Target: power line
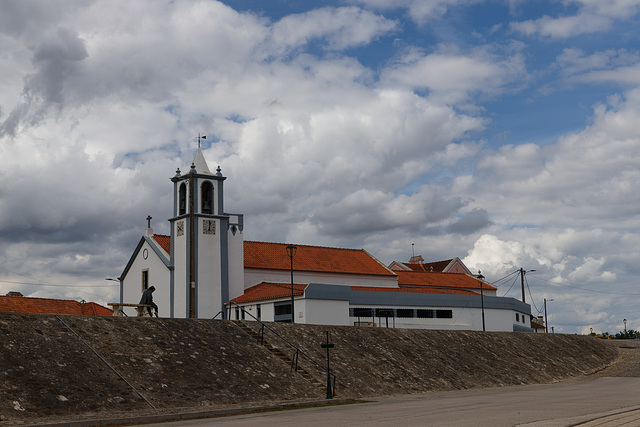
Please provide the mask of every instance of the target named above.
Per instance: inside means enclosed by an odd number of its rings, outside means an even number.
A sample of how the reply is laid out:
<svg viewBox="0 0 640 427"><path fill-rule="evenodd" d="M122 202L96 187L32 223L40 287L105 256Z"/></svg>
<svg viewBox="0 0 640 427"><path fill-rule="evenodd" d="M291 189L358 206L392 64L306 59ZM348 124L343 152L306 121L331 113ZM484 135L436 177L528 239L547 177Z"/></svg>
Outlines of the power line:
<svg viewBox="0 0 640 427"><path fill-rule="evenodd" d="M497 280L492 282L492 283L498 287L502 285L497 285L497 283L519 272L518 271L518 270L515 271Z"/></svg>
<svg viewBox="0 0 640 427"><path fill-rule="evenodd" d="M588 292L603 294L613 295L634 296L640 296L640 294L636 293L620 293L608 291L602 291L584 288L576 286L556 282L532 275L536 279L550 283L556 285L566 287L577 289Z"/></svg>
<svg viewBox="0 0 640 427"><path fill-rule="evenodd" d="M516 282L517 278L517 276L514 276L513 280L511 284L511 285L507 291L503 296L503 297L507 295L510 291Z"/></svg>
<svg viewBox="0 0 640 427"><path fill-rule="evenodd" d="M524 278L526 286L530 296L532 304L539 314L543 311L539 309L538 309L533 298L531 290L529 286L528 281L525 274L525 278Z"/></svg>
<svg viewBox="0 0 640 427"><path fill-rule="evenodd" d="M4 280L0 280L0 283L8 283L25 285L38 286L49 286L58 287L81 288L102 288L106 286L119 286L119 284L99 285L62 285L56 284L38 283L34 283L14 281Z"/></svg>

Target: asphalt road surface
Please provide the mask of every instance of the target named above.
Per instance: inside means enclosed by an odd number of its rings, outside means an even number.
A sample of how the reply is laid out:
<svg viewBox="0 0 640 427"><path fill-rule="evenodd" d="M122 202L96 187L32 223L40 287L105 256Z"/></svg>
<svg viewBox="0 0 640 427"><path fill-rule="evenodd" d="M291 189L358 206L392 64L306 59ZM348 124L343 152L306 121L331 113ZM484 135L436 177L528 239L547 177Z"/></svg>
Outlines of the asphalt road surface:
<svg viewBox="0 0 640 427"><path fill-rule="evenodd" d="M375 402L285 411L159 424L163 426L188 426L193 427L216 426L302 426L306 427L321 426L526 426L572 426L591 421L588 425L640 425L640 378L618 377L588 377L553 384L466 390L377 398Z"/></svg>

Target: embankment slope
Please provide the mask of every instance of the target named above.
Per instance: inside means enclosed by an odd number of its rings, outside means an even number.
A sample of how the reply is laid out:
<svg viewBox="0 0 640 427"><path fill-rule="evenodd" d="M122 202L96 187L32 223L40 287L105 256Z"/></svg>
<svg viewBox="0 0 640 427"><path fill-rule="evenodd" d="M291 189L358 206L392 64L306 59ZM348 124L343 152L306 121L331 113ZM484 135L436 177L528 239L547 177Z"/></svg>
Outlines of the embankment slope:
<svg viewBox="0 0 640 427"><path fill-rule="evenodd" d="M268 402L322 399L325 394L264 346L236 322L211 320L129 318L107 318L0 313L0 424L7 425L35 422L46 419L79 419L128 414L214 409L232 405L253 405ZM332 343L331 364L337 378L337 396L356 397L451 389L551 382L574 376L592 373L610 364L618 356L618 348L591 337L555 334L493 333L269 324L280 334L324 365L327 352L320 347L329 329ZM298 362L319 382L325 382L327 374L301 356ZM294 353L268 329L265 339L288 354ZM245 321L244 325L255 330L258 324Z"/></svg>

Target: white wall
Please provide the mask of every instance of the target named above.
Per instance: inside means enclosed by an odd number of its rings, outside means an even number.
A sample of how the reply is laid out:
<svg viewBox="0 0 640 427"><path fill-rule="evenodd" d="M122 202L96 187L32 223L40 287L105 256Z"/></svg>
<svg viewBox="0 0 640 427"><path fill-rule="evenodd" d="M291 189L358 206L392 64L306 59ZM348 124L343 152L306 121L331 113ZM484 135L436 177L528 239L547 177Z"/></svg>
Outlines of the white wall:
<svg viewBox="0 0 640 427"><path fill-rule="evenodd" d="M179 318L187 318L187 293L188 289L187 264L187 248L188 222L188 218L184 218L173 222L174 244L173 250L174 260L174 317ZM183 236L177 236L177 223L183 221L185 227Z"/></svg>
<svg viewBox="0 0 640 427"><path fill-rule="evenodd" d="M141 298L142 292L142 271L148 269L149 286L155 286L156 290L153 295L153 299L159 308L159 316L164 317L169 317L170 313L169 304L170 304L169 291L170 280L169 271L150 245L145 240L137 256L134 260L123 282L123 303L138 304ZM125 308L124 311L128 316L136 316L135 308ZM147 259L144 259L143 255L146 250Z"/></svg>
<svg viewBox="0 0 640 427"><path fill-rule="evenodd" d="M374 276L339 274L324 273L296 272L294 263L294 283L303 284L316 283L355 286L381 287L398 288L397 276ZM244 275L244 283L245 289L263 282L291 283L291 271L254 269L245 268Z"/></svg>
<svg viewBox="0 0 640 427"><path fill-rule="evenodd" d="M296 318L296 322L303 324L336 325L346 326L350 325L349 318L349 301L331 300L307 299L295 300Z"/></svg>
<svg viewBox="0 0 640 427"><path fill-rule="evenodd" d="M216 218L204 218L198 217L196 220L198 224L197 235L197 249L198 257L197 264L198 272L196 281L197 293L197 318L211 318L217 314L222 308L221 293L221 268L220 261L221 257L220 248L220 235L227 230L221 230L220 224L220 220ZM203 234L204 227L203 223L205 219L215 221L215 234Z"/></svg>

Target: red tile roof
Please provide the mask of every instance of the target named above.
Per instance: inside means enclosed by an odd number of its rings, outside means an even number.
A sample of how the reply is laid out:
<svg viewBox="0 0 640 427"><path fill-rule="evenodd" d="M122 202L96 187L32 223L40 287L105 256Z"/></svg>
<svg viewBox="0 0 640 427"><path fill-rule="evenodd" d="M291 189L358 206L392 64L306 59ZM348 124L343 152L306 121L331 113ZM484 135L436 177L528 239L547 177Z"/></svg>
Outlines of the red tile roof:
<svg viewBox="0 0 640 427"><path fill-rule="evenodd" d="M232 302L238 303L258 301L274 299L291 296L291 284L262 282L262 283L253 286L245 290L244 294L232 300ZM294 296L303 296L305 288L309 285L301 284L294 284Z"/></svg>
<svg viewBox="0 0 640 427"><path fill-rule="evenodd" d="M462 289L454 289L432 288L425 287L419 288L414 288L410 287L406 288L398 288L376 287L372 287L352 286L350 290L359 291L374 291L389 292L412 293L448 294L476 295L479 295L475 292Z"/></svg>
<svg viewBox="0 0 640 427"><path fill-rule="evenodd" d="M450 289L475 289L480 290L480 280L464 274L456 273L443 273L431 272L427 274L423 272L405 271L396 271L398 278L398 284L402 287L412 286L419 287L427 287L439 289L445 288ZM483 288L487 290L496 290L497 288L487 282L483 282Z"/></svg>
<svg viewBox="0 0 640 427"><path fill-rule="evenodd" d="M324 273L369 275L380 276L394 276L393 272L364 250L301 245L297 245L297 249L293 261L295 271L320 272ZM290 270L290 259L286 250L287 244L266 242L244 241L244 264L246 268L277 270Z"/></svg>
<svg viewBox="0 0 640 427"><path fill-rule="evenodd" d="M170 240L170 236L154 234L153 237L154 239L164 251L170 254L171 244Z"/></svg>
<svg viewBox="0 0 640 427"><path fill-rule="evenodd" d="M404 263L402 264L414 271L437 272L441 272L451 263L452 259L448 260L426 263Z"/></svg>
<svg viewBox="0 0 640 427"><path fill-rule="evenodd" d="M112 316L113 310L92 302L87 303L83 303L71 300L51 299L27 297L7 296L0 296L0 312L40 314L64 314L81 315L104 316Z"/></svg>

